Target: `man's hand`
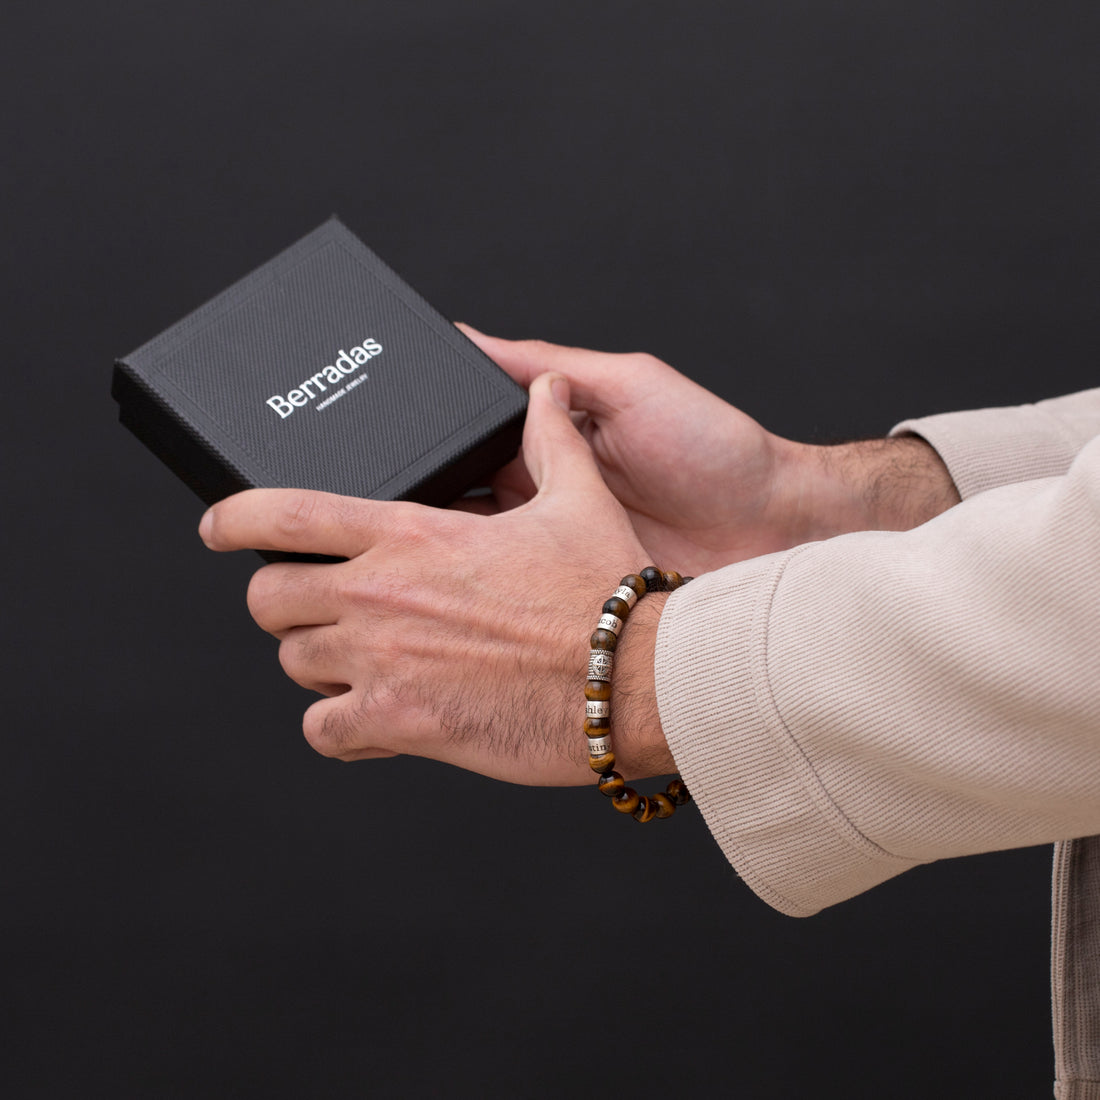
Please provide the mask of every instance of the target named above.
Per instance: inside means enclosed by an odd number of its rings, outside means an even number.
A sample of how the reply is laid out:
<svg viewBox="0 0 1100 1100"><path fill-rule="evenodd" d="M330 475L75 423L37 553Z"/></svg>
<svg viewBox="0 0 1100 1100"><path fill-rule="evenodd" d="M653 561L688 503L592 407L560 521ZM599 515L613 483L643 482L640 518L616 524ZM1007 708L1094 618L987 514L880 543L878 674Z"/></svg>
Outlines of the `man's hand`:
<svg viewBox="0 0 1100 1100"><path fill-rule="evenodd" d="M825 447L795 443L768 432L754 420L649 354L610 354L531 341L507 341L458 326L520 385L529 386L541 372L552 370L569 378L575 419L588 440L607 484L627 511L640 540L660 566L695 575L743 559L854 530L910 528L958 502L951 479L934 451L916 437ZM499 508L508 508L528 498L532 490L522 456L499 473L493 487Z"/></svg>
<svg viewBox="0 0 1100 1100"><path fill-rule="evenodd" d="M349 760L405 753L430 757L499 778L528 784L572 784L595 780L587 765L583 720L588 641L603 603L622 577L649 563L626 513L604 485L589 448L569 417L569 385L560 375L544 374L532 383L523 450L535 494L521 506L490 516L296 490L251 490L213 505L200 524L200 535L213 550L272 549L347 557L347 562L324 564L279 563L260 568L249 587L249 607L258 624L280 640L280 660L291 679L325 696L304 714L305 737L320 753ZM653 646L662 597L653 594L632 611L616 656L614 730L618 770L631 777L675 771L660 728L653 688Z"/></svg>

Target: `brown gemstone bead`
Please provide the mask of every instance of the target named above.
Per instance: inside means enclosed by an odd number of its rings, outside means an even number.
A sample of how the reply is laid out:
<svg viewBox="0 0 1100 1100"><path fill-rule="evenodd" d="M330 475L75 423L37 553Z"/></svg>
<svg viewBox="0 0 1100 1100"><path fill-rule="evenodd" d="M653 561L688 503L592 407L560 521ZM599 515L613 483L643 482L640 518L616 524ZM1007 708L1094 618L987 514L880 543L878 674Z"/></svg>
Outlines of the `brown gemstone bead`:
<svg viewBox="0 0 1100 1100"><path fill-rule="evenodd" d="M677 572L673 571L663 572L663 579L667 590L672 591L683 585L683 577Z"/></svg>
<svg viewBox="0 0 1100 1100"><path fill-rule="evenodd" d="M598 629L591 635L590 642L590 648L595 649L604 650L614 652L616 648L618 640L618 636L611 631Z"/></svg>
<svg viewBox="0 0 1100 1100"><path fill-rule="evenodd" d="M658 793L650 796L650 800L656 805L656 816L660 819L664 819L672 816L675 811L675 805L667 795L662 793Z"/></svg>
<svg viewBox="0 0 1100 1100"><path fill-rule="evenodd" d="M584 721L584 732L590 736L597 736L606 735L610 728L610 719L606 718L586 718Z"/></svg>
<svg viewBox="0 0 1100 1100"><path fill-rule="evenodd" d="M640 571L640 575L646 587L647 593L664 591L664 581L663 574L655 566L650 566Z"/></svg>
<svg viewBox="0 0 1100 1100"><path fill-rule="evenodd" d="M646 591L646 585L642 577L637 574L629 574L621 579L620 586L630 588L640 597L645 595Z"/></svg>
<svg viewBox="0 0 1100 1100"><path fill-rule="evenodd" d="M593 701L609 701L611 692L611 686L609 682L596 681L588 680L585 686L585 699Z"/></svg>
<svg viewBox="0 0 1100 1100"><path fill-rule="evenodd" d="M601 774L612 769L615 762L615 756L613 752L608 752L598 756L588 756L589 766L596 773Z"/></svg>
<svg viewBox="0 0 1100 1100"><path fill-rule="evenodd" d="M615 797L625 790L625 781L622 775L612 770L609 774L602 776L598 782L598 790L604 795L610 797Z"/></svg>
<svg viewBox="0 0 1100 1100"><path fill-rule="evenodd" d="M633 813L633 817L638 821L642 823L646 823L652 820L657 814L657 809L656 805L651 798L644 795L640 797L638 806Z"/></svg>
<svg viewBox="0 0 1100 1100"><path fill-rule="evenodd" d="M666 794L677 807L687 803L691 800L691 796L685 784L682 779L677 778L669 782L666 788Z"/></svg>
<svg viewBox="0 0 1100 1100"><path fill-rule="evenodd" d="M612 804L616 810L625 814L633 814L638 807L640 801L640 797L636 791L629 787L624 787L613 799Z"/></svg>
<svg viewBox="0 0 1100 1100"><path fill-rule="evenodd" d="M626 602L616 597L611 597L605 603L602 608L604 614L610 614L625 620L629 614L630 608Z"/></svg>

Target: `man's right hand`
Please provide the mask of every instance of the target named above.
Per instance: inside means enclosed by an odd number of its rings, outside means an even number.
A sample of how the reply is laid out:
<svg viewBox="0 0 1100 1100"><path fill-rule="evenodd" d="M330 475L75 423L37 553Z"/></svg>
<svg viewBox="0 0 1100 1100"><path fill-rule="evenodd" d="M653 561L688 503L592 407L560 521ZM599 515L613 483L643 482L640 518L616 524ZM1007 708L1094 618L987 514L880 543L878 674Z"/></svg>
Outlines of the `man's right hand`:
<svg viewBox="0 0 1100 1100"><path fill-rule="evenodd" d="M526 387L540 374L552 370L570 379L575 420L589 442L606 483L628 512L640 541L660 566L695 575L737 561L853 530L908 529L958 501L951 479L934 451L916 437L823 447L796 443L772 434L750 417L651 355L606 353L531 341L509 341L459 327L518 383ZM494 487L498 507L508 509L533 495L521 456L499 475ZM597 517L589 517L584 525L598 536Z"/></svg>

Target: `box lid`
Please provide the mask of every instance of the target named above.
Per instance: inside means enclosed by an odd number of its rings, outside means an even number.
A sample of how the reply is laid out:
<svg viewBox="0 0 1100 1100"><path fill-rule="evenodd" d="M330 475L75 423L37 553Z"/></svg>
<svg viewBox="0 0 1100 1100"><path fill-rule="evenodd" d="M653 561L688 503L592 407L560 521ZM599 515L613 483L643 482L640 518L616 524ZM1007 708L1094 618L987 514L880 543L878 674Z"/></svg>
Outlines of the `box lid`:
<svg viewBox="0 0 1100 1100"><path fill-rule="evenodd" d="M338 221L335 217L117 363L113 391L121 407L121 419L208 501L244 487L301 487L380 499L418 499L443 504L511 457L517 444L527 394Z"/></svg>

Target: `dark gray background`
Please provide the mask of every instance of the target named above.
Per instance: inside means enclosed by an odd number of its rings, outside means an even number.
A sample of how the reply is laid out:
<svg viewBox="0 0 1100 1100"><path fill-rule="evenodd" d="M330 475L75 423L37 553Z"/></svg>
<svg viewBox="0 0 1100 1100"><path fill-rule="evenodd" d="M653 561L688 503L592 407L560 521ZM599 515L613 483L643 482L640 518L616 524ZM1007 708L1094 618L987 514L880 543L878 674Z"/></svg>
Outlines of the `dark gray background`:
<svg viewBox="0 0 1100 1100"><path fill-rule="evenodd" d="M701 4L440 2L93 3L8 0L0 59L2 133L5 509L7 728L2 770L0 1088L7 1096L607 1096L654 1089L692 1096L1048 1096L1048 849L990 855L920 869L807 922L779 917L739 884L696 814L645 830L612 818L594 792L517 789L413 759L345 767L312 754L298 732L306 695L281 677L272 643L249 622L242 595L256 558L211 556L195 537L199 503L118 425L108 391L111 363L335 211L444 313L494 332L659 354L782 433L806 440L880 434L905 415L1033 399L1096 384L1099 9L1092 3L947 2Z"/></svg>

